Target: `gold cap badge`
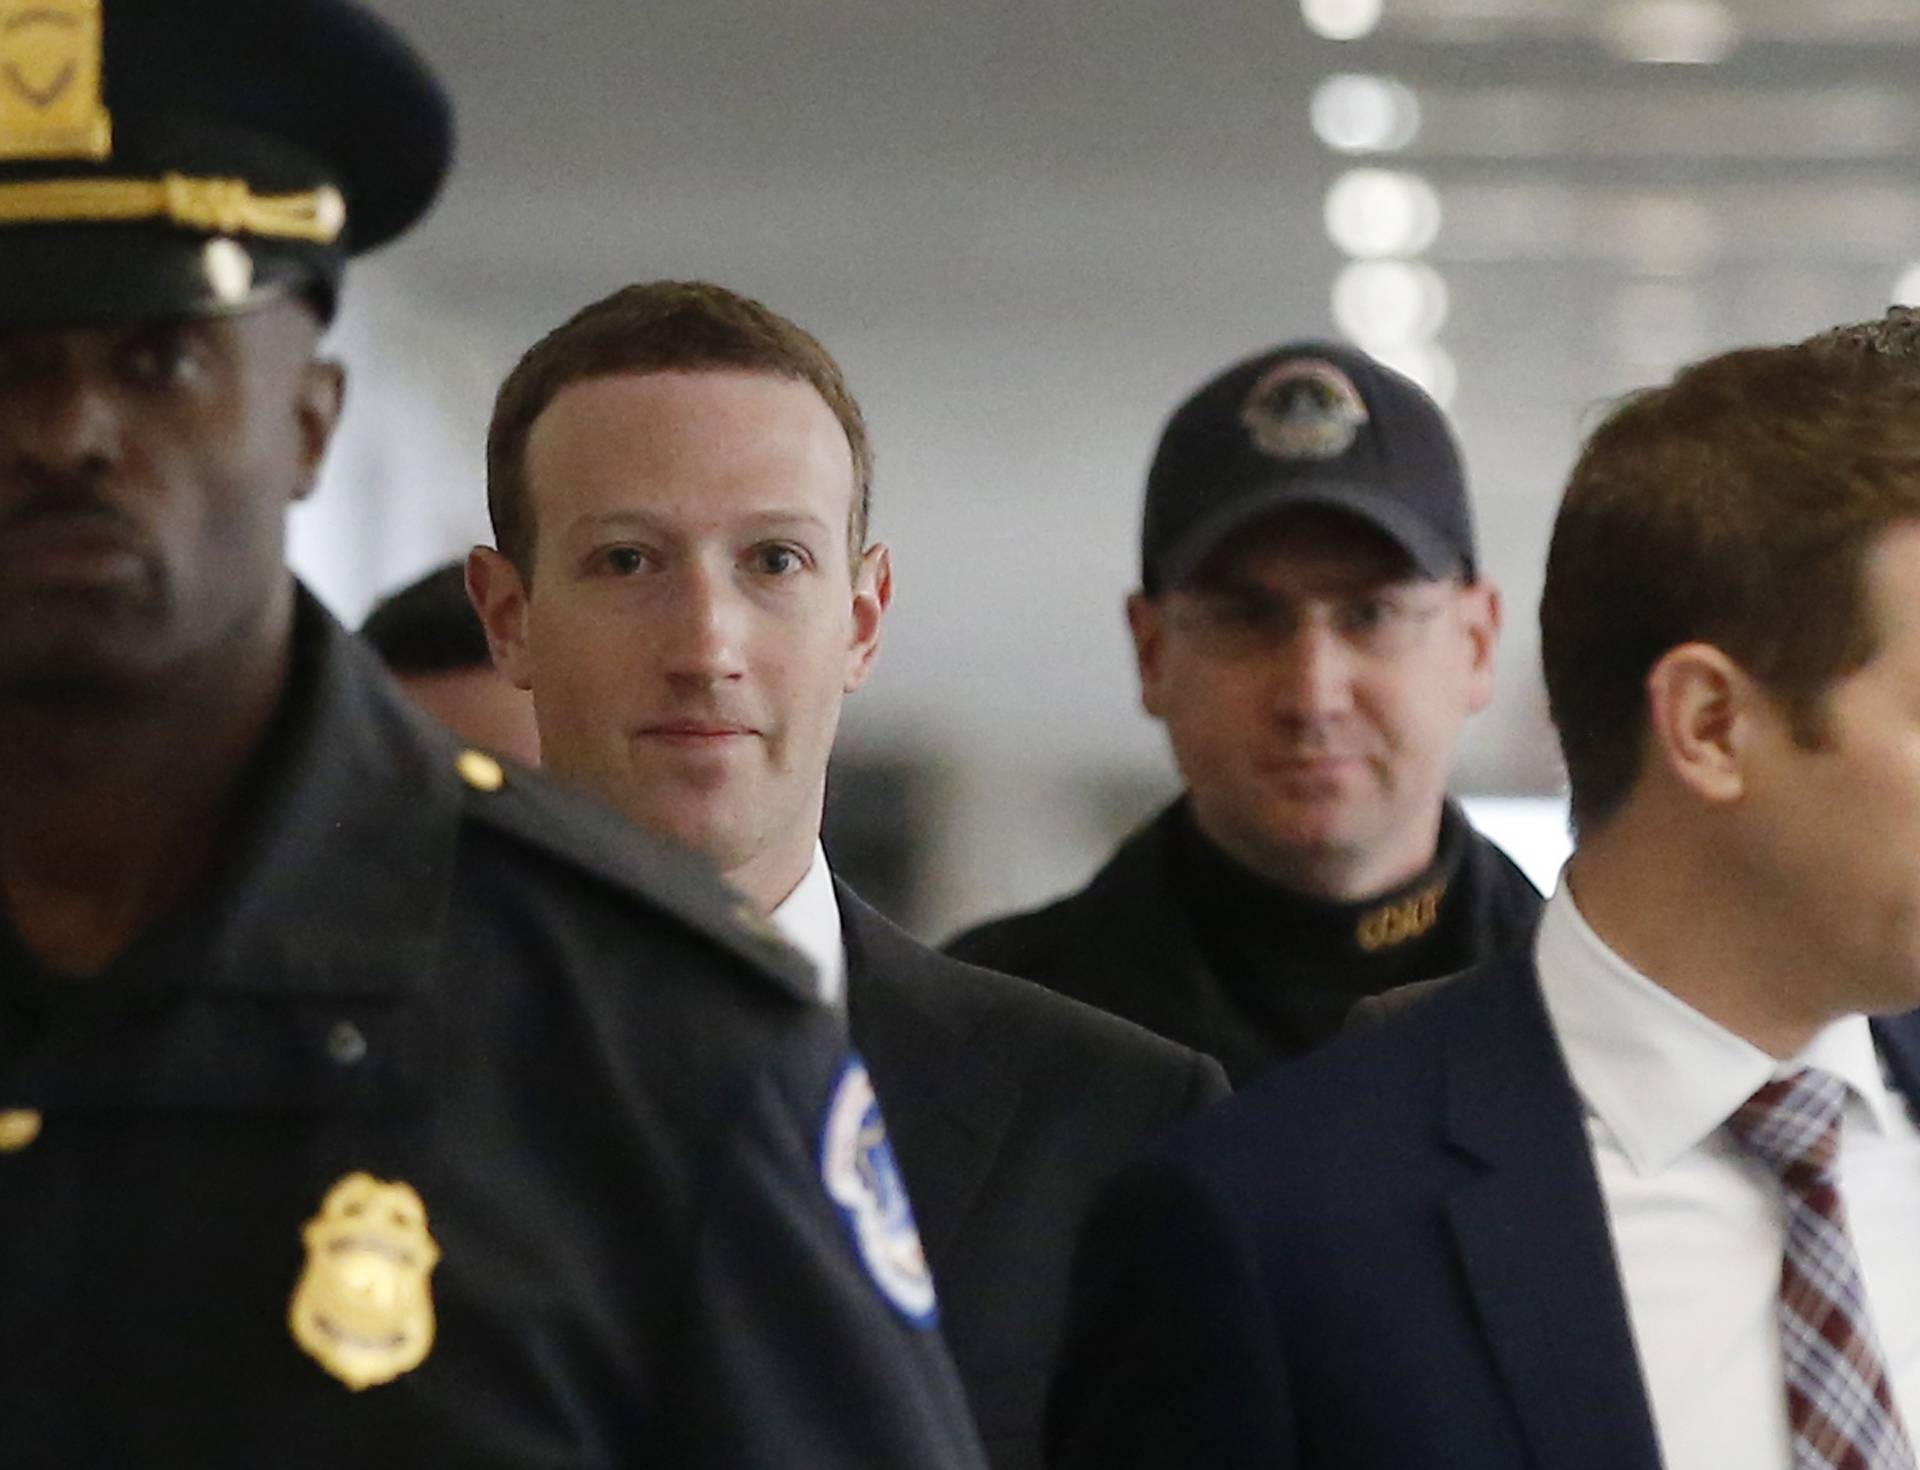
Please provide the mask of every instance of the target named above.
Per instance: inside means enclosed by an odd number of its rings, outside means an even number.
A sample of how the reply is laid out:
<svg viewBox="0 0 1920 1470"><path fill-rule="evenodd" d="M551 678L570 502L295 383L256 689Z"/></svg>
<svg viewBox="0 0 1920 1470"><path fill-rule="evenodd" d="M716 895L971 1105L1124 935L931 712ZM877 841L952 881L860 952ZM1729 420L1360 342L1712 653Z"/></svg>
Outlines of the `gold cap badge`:
<svg viewBox="0 0 1920 1470"><path fill-rule="evenodd" d="M302 1228L308 1258L288 1311L294 1340L328 1372L355 1391L393 1380L422 1363L433 1345L436 1327L428 1279L441 1254L427 1228L425 1207L416 1191L404 1183L388 1183L360 1171L340 1179L327 1194L319 1213Z"/></svg>
<svg viewBox="0 0 1920 1470"><path fill-rule="evenodd" d="M103 32L101 0L0 0L0 159L106 159L112 152L112 120L102 102Z"/></svg>

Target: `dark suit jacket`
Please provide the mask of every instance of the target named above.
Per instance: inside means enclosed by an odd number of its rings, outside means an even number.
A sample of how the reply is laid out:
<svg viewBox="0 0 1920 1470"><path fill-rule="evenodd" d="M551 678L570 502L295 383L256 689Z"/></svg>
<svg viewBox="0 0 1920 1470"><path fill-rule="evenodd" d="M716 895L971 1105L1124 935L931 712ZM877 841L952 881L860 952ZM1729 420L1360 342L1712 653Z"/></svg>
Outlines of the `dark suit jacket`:
<svg viewBox="0 0 1920 1470"><path fill-rule="evenodd" d="M1023 981L956 962L918 943L840 884L837 891L848 958L848 1005L853 1041L869 1066L934 1272L944 1332L996 1470L1032 1470L1040 1464L1041 1409L1063 1322L1072 1250L1099 1186L1145 1152L1182 1116L1227 1094L1225 1078L1210 1059Z"/></svg>
<svg viewBox="0 0 1920 1470"><path fill-rule="evenodd" d="M1048 1428L1055 1466L1240 1470L1658 1470L1659 1456L1579 1102L1548 1021L1528 954L1471 971L1366 1032L1348 1034L1299 1064L1283 1067L1191 1127L1105 1194L1090 1226ZM1875 1024L1876 1037L1906 1095L1920 1097L1920 1012Z"/></svg>

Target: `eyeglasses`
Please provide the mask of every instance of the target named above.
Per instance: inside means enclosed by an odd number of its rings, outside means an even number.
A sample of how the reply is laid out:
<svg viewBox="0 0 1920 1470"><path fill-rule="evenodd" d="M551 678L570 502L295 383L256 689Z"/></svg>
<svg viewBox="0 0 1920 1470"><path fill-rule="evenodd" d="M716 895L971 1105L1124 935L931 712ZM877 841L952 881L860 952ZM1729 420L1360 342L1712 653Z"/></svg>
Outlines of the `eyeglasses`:
<svg viewBox="0 0 1920 1470"><path fill-rule="evenodd" d="M1445 593L1425 583L1374 589L1346 598L1297 601L1254 588L1205 589L1175 592L1170 600L1173 621L1190 632L1205 650L1231 659L1273 654L1308 626L1323 626L1355 655L1386 661L1414 652L1423 641L1426 628L1446 607Z"/></svg>

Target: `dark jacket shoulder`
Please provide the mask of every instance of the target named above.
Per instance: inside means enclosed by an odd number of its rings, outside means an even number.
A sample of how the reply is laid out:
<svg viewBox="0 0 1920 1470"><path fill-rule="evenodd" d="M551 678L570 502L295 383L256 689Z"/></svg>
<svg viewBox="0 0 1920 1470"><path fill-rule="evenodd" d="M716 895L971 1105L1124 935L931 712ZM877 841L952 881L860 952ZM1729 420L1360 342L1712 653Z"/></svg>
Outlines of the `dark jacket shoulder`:
<svg viewBox="0 0 1920 1470"><path fill-rule="evenodd" d="M1145 925L1164 927L1165 915L1160 912L1176 808L1170 806L1128 837L1082 888L1036 907L987 920L951 936L942 948L961 961L1016 975L1045 979L1073 963L1085 938L1083 918L1091 913L1105 913L1125 930L1137 930ZM1123 915L1133 911L1141 922L1129 923Z"/></svg>
<svg viewBox="0 0 1920 1470"><path fill-rule="evenodd" d="M1234 1024L1204 959L1191 919L1175 895L1170 876L1180 805L1175 802L1126 839L1082 889L1037 909L991 921L952 937L945 949L957 959L1036 981L1053 991L1218 1055L1210 1045Z"/></svg>
<svg viewBox="0 0 1920 1470"><path fill-rule="evenodd" d="M1548 1068L1571 1091L1554 1048L1529 953L1521 948L1429 985L1414 1004L1398 1007L1368 1026L1350 1029L1306 1055L1275 1066L1219 1109L1185 1126L1169 1139L1168 1151L1202 1172L1240 1181L1256 1196L1275 1200L1298 1184L1310 1193L1310 1158L1337 1172L1364 1163L1378 1163L1387 1175L1432 1143L1444 1121L1434 1111L1447 1068L1509 1046L1555 1051ZM1470 1082L1477 1094L1499 1094L1506 1081L1475 1066ZM1275 1177L1274 1160L1284 1155L1290 1160L1283 1179ZM1329 1106L1329 1099L1348 1099L1348 1105Z"/></svg>
<svg viewBox="0 0 1920 1470"><path fill-rule="evenodd" d="M582 790L547 774L465 750L449 756L467 788L466 818L571 873L643 903L709 939L799 999L813 1000L817 990L810 965L747 903L695 856L646 832Z"/></svg>
<svg viewBox="0 0 1920 1470"><path fill-rule="evenodd" d="M1183 1113L1226 1092L1217 1064L1197 1051L1029 980L934 950L905 933L843 886L840 893L850 948L869 964L850 956L850 967L863 972L866 997L882 994L906 1003L957 1037L984 1036L994 1038L993 1058L1002 1065L1015 1064L1041 1069L1090 1065L1127 1074L1131 1079L1156 1078L1165 1083L1173 1110Z"/></svg>
<svg viewBox="0 0 1920 1470"><path fill-rule="evenodd" d="M1302 1051L1301 1038L1251 1012L1215 969L1177 879L1182 805L1176 801L1126 840L1082 890L1043 907L978 926L951 939L948 950L958 957L1030 978L1054 990L1113 1013L1216 1057L1235 1081L1249 1081L1280 1059ZM1504 953L1524 939L1536 921L1541 898L1528 880L1497 846L1469 827L1457 807L1448 806L1448 820L1464 832L1460 880L1449 887L1448 970ZM1294 959L1284 947L1274 954L1273 984L1285 989ZM1309 964L1304 979L1315 984Z"/></svg>
<svg viewBox="0 0 1920 1470"><path fill-rule="evenodd" d="M1456 979L1459 975L1447 975L1416 981L1373 995L1362 997L1349 1014L1346 1029L1358 1030L1377 1025L1403 1010L1419 1003Z"/></svg>

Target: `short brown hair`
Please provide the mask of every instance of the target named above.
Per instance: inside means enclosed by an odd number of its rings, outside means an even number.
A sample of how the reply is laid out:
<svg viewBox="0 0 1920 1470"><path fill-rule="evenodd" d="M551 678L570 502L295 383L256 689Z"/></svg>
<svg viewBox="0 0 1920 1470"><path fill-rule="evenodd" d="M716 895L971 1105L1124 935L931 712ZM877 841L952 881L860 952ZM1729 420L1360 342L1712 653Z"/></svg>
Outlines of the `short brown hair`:
<svg viewBox="0 0 1920 1470"><path fill-rule="evenodd" d="M1821 698L1829 684L1871 659L1878 639L1862 577L1866 556L1885 530L1920 516L1920 374L1912 363L1828 339L1794 346L1736 351L1687 367L1669 385L1636 394L1614 408L1588 440L1573 470L1554 528L1540 612L1543 662L1551 709L1565 758L1576 828L1592 830L1617 812L1637 778L1647 719L1645 680L1668 649L1697 639L1721 648L1785 703L1802 744L1817 745L1824 735Z"/></svg>
<svg viewBox="0 0 1920 1470"><path fill-rule="evenodd" d="M532 574L536 533L525 474L527 445L535 422L562 390L578 382L611 376L667 372L746 371L808 383L820 394L845 431L854 464L854 490L849 529L851 553L856 562L864 545L870 508L873 456L862 413L834 359L810 333L756 301L706 282L657 281L630 285L588 305L529 349L504 381L496 398L487 444L488 508L498 548L528 580Z"/></svg>
<svg viewBox="0 0 1920 1470"><path fill-rule="evenodd" d="M1805 345L1825 349L1868 352L1920 363L1920 309L1897 305L1889 308L1881 318L1836 326L1809 339Z"/></svg>

